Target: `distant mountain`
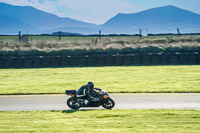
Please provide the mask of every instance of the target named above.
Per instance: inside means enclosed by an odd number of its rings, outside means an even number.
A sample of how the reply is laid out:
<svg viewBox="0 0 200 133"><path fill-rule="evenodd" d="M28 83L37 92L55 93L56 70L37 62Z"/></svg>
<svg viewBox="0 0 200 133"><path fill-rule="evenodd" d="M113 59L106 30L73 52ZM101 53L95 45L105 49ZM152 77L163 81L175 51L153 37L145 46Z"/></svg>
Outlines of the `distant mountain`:
<svg viewBox="0 0 200 133"><path fill-rule="evenodd" d="M63 27L73 27L90 28L94 27L97 25L74 20L69 18L65 18L59 17L55 15L38 10L32 7L26 6L14 6L2 3L0 3L0 15L1 15L16 19L26 24L36 28L38 30L36 31L41 31Z"/></svg>
<svg viewBox="0 0 200 133"><path fill-rule="evenodd" d="M14 18L6 17L8 16L1 16L0 14L0 34L10 34L10 32L16 33L16 35L18 31L21 30L23 32L30 31L34 31L35 28L20 21ZM22 29L26 29L27 30L22 30Z"/></svg>
<svg viewBox="0 0 200 133"><path fill-rule="evenodd" d="M33 32L38 34L43 33L48 34L54 32L60 31L64 32L86 34L98 34L100 29L102 34L137 34L140 28L141 29L147 33L172 33L176 32L176 29L179 28L181 33L184 31L187 32L194 32L200 30L200 15L171 5L146 10L141 12L130 14L125 14L121 13L112 18L105 23L101 25L97 25L76 20L68 18L64 18L48 13L38 10L32 7L26 6L16 6L0 3L0 34L17 34L18 31L27 31L32 34Z"/></svg>
<svg viewBox="0 0 200 133"><path fill-rule="evenodd" d="M121 13L117 15L109 20L104 24L103 23L102 28L105 30L111 29L109 30L116 30L120 31L120 30L124 31L128 30L133 32L135 30L143 29L147 29L151 31L157 32L161 31L165 29L174 29L178 28L183 29L200 28L200 15L189 11L178 8L174 6L169 5L169 6L160 7L147 10L138 13L128 14L123 14Z"/></svg>

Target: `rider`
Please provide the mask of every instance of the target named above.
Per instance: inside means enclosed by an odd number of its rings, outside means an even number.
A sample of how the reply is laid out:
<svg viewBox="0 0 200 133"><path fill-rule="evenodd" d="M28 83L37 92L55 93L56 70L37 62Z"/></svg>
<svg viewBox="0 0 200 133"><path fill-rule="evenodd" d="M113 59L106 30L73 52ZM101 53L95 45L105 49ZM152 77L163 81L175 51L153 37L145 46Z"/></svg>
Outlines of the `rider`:
<svg viewBox="0 0 200 133"><path fill-rule="evenodd" d="M82 97L88 99L90 101L95 101L93 96L91 95L93 90L93 89L101 91L100 90L102 89L98 88L94 88L94 83L92 82L88 82L87 84L82 86L78 91L77 97ZM87 102L89 101L85 101L85 104L89 103Z"/></svg>

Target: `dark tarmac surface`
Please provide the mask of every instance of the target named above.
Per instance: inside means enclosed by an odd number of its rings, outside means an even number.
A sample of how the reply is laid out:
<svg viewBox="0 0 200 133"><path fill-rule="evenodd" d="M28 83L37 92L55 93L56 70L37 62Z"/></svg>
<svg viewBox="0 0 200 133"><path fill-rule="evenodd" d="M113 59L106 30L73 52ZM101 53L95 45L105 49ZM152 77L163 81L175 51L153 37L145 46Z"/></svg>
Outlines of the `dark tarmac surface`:
<svg viewBox="0 0 200 133"><path fill-rule="evenodd" d="M196 110L200 110L200 93L142 93L136 94L112 94L110 95L113 100L114 100L116 105L113 109L183 109ZM69 109L66 104L66 101L69 96L62 94L54 95L11 95L5 96L7 95L1 95L0 98L0 111L21 111L52 110L67 110ZM97 107L99 108L80 108L83 109L104 109L101 107Z"/></svg>

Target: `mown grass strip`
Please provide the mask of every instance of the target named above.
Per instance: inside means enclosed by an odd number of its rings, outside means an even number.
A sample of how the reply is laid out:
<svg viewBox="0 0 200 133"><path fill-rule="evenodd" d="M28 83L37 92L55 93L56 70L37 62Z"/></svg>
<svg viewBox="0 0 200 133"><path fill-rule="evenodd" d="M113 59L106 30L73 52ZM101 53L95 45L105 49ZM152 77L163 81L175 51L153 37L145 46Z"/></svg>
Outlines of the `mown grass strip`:
<svg viewBox="0 0 200 133"><path fill-rule="evenodd" d="M175 132L186 133L190 132L194 133L198 133L200 130L200 111L190 110L93 110L77 111L68 110L64 111L40 111L18 112L0 112L0 132L62 132L71 132L69 133L78 132L89 132L93 133L100 132L113 132L118 133L127 132L136 132L141 133L145 132L152 133L158 132L159 133L171 133Z"/></svg>
<svg viewBox="0 0 200 133"><path fill-rule="evenodd" d="M178 92L200 92L200 65L189 66L133 66L111 67L85 67L63 68L52 68L30 69L0 69L0 94L21 94L58 93L64 93L66 89L78 89L89 81L93 81L96 87L99 87L105 89L109 92L122 93L126 92L130 93L143 92L147 93L152 92L167 92L171 93Z"/></svg>

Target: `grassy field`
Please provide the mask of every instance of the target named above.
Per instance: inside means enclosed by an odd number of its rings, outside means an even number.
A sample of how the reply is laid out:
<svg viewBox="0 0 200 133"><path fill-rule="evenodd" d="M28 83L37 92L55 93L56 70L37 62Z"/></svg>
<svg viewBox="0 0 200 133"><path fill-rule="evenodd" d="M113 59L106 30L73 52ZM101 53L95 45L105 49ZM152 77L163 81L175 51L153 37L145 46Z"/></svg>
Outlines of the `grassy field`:
<svg viewBox="0 0 200 133"><path fill-rule="evenodd" d="M68 36L62 37L62 41L59 41L57 36L32 36L24 37L23 41L19 42L17 36L0 36L0 55L22 55L45 54L56 54L87 53L91 53L114 52L134 52L139 53L151 52L155 53L157 52L192 51L200 51L200 35L195 35L191 36L187 35L183 35L181 36L146 36L141 39L136 36L107 36L99 38L97 37L88 37L90 36L82 37Z"/></svg>
<svg viewBox="0 0 200 133"><path fill-rule="evenodd" d="M109 92L113 92L117 93L124 92L200 92L200 65L189 66L134 66L112 67L85 67L63 68L52 68L30 69L0 69L0 94L22 94L45 93L64 93L66 89L78 89L89 81L93 81L96 87L99 87L105 89Z"/></svg>
<svg viewBox="0 0 200 133"><path fill-rule="evenodd" d="M92 110L78 111L76 112L68 110L69 111L41 111L19 112L0 112L0 132L4 133L15 132L68 132L72 133L75 132L80 132L84 133L88 132L92 133L103 132L128 133L130 132L145 133L143 132L150 133L199 133L200 129L200 111L190 110Z"/></svg>

